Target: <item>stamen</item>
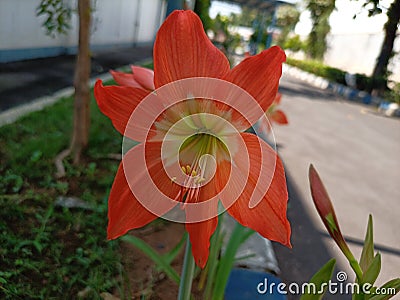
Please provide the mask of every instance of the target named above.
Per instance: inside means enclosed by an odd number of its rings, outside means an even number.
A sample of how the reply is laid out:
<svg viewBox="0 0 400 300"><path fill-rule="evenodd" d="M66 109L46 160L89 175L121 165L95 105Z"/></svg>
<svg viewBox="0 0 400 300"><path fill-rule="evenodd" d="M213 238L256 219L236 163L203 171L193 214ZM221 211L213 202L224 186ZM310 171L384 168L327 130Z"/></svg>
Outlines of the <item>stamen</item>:
<svg viewBox="0 0 400 300"><path fill-rule="evenodd" d="M180 195L179 197L181 204L181 208L184 209L187 204L194 203L200 201L200 190L205 183L207 182L208 178L215 168L215 163L218 145L218 141L216 137L206 133L199 133L187 139L187 140L182 148L184 151L184 155L190 152L191 162L189 165L187 160L181 163L181 170L185 176L185 180L181 185Z"/></svg>
<svg viewBox="0 0 400 300"><path fill-rule="evenodd" d="M186 167L186 174L190 174L191 172L191 168L188 164Z"/></svg>

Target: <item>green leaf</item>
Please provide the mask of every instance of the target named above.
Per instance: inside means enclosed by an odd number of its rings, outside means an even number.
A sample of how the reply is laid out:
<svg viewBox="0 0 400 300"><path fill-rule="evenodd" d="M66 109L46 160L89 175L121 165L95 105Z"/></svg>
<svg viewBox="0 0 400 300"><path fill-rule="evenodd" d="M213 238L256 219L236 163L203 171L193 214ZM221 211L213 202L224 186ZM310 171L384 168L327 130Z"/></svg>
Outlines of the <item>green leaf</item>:
<svg viewBox="0 0 400 300"><path fill-rule="evenodd" d="M236 223L235 227L231 234L230 238L226 247L226 251L221 258L216 275L214 289L212 295L214 300L218 300L223 299L226 285L232 268L234 263L236 254L238 249L240 245L255 232L245 227L244 227L238 223Z"/></svg>
<svg viewBox="0 0 400 300"><path fill-rule="evenodd" d="M396 278L389 281L380 287L380 290L381 294L374 295L374 296L369 299L371 300L386 300L391 298L395 296L400 290L400 278Z"/></svg>
<svg viewBox="0 0 400 300"><path fill-rule="evenodd" d="M336 262L336 260L335 259L331 259L316 273L314 275L310 280L308 293L303 294L300 299L301 300L321 300L323 297L325 293L328 286L328 282L332 277L332 276ZM310 287L315 287L315 293L311 293L312 288Z"/></svg>
<svg viewBox="0 0 400 300"><path fill-rule="evenodd" d="M381 268L381 256L379 252L374 258L366 272L363 274L362 283L369 283L372 285L374 284L380 272Z"/></svg>
<svg viewBox="0 0 400 300"><path fill-rule="evenodd" d="M368 224L362 252L360 259L360 265L363 272L367 271L374 258L374 254L373 233L373 222L372 215L369 215Z"/></svg>
<svg viewBox="0 0 400 300"><path fill-rule="evenodd" d="M147 256L171 279L179 284L180 280L179 276L166 260L165 258L158 253L150 246L142 240L134 236L130 235L126 235L121 238L121 240L129 243L133 245L141 251Z"/></svg>

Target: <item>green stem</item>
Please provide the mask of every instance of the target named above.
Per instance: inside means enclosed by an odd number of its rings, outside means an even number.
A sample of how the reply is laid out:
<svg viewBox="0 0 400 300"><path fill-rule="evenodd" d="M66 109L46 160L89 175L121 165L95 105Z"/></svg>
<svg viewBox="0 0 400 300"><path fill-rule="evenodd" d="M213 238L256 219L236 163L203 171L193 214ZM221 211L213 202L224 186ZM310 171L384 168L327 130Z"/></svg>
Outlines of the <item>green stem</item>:
<svg viewBox="0 0 400 300"><path fill-rule="evenodd" d="M359 264L356 259L355 259L353 255L351 259L349 259L349 261L350 265L355 273L358 280L358 282L362 282L363 274L363 272Z"/></svg>
<svg viewBox="0 0 400 300"><path fill-rule="evenodd" d="M195 266L195 264L193 256L192 256L190 240L188 237L187 239L185 251L184 262L183 262L181 278L179 288L178 300L189 300L191 295L191 289L192 285Z"/></svg>
<svg viewBox="0 0 400 300"><path fill-rule="evenodd" d="M363 276L363 272L358 262L355 258L351 251L348 247L344 240L343 241L343 246L341 247L339 246L342 251L342 252L346 257L348 260L351 267L355 273L357 278L358 282L361 282Z"/></svg>

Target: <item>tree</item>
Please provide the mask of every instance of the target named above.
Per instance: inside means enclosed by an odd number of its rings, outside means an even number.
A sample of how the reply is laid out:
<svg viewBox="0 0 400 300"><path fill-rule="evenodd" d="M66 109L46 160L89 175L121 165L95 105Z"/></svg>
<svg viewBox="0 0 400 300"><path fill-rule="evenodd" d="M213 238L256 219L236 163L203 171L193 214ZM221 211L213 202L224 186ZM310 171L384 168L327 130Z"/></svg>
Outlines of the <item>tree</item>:
<svg viewBox="0 0 400 300"><path fill-rule="evenodd" d="M289 5L280 5L277 9L277 20L276 24L281 30L281 32L278 39L277 44L282 47L286 41L289 34L294 29L300 18L300 13L295 6Z"/></svg>
<svg viewBox="0 0 400 300"><path fill-rule="evenodd" d="M242 10L240 14L232 14L231 16L231 20L232 24L236 26L253 27L255 22L258 17L258 12L256 9L247 7L248 6L242 6L241 9Z"/></svg>
<svg viewBox="0 0 400 300"><path fill-rule="evenodd" d="M57 156L56 163L58 171L57 176L63 176L65 172L62 164L62 160L69 155L72 154L74 165L78 164L81 160L82 153L88 144L90 120L90 111L89 107L90 101L90 95L89 82L91 66L90 51L89 43L90 39L91 10L90 0L78 0L79 33L78 48L74 78L74 86L75 90L74 99L74 112L73 131L69 149L63 151ZM46 18L43 24L49 34L54 36L57 33L66 33L70 26L71 9L64 4L63 0L42 0L37 9L37 15L45 15Z"/></svg>
<svg viewBox="0 0 400 300"><path fill-rule="evenodd" d="M307 46L307 53L311 58L316 59L322 60L327 49L327 43L326 38L330 30L329 18L331 14L335 7L335 0L308 0L307 7L311 13L312 25L312 29L308 37Z"/></svg>
<svg viewBox="0 0 400 300"><path fill-rule="evenodd" d="M79 25L79 32L78 51L75 69L74 82L75 93L74 102L74 122L73 131L70 148L73 156L73 160L74 164L79 164L82 152L87 147L88 143L90 120L90 94L89 83L91 66L90 51L90 31L91 13L90 0L79 0L78 3Z"/></svg>
<svg viewBox="0 0 400 300"><path fill-rule="evenodd" d="M194 11L200 18L202 21L205 32L206 31L212 28L212 21L209 15L209 9L211 5L211 0L196 0L195 2Z"/></svg>
<svg viewBox="0 0 400 300"><path fill-rule="evenodd" d="M388 19L384 27L384 31L385 35L377 61L372 74L372 84L369 91L375 90L378 94L382 92L386 89L388 76L388 66L390 59L393 55L393 50L394 42L396 38L396 33L400 23L400 0L395 0L388 9L387 14ZM379 3L373 0L369 0L366 4L372 2L374 5L375 10L373 9L370 10L370 15L374 15L374 12L379 13L382 11L378 6Z"/></svg>

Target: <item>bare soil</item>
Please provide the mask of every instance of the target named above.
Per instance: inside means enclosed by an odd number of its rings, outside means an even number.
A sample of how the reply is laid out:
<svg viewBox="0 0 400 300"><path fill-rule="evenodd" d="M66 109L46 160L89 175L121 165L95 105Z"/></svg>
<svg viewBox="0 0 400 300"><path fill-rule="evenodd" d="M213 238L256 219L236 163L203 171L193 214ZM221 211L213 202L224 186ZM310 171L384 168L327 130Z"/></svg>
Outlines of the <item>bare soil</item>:
<svg viewBox="0 0 400 300"><path fill-rule="evenodd" d="M150 299L154 300L163 299L161 300L177 299L178 293L178 284L169 278L163 273L157 270L155 264L143 253L132 245L121 241L121 251L123 255L123 262L126 273L126 278L124 278L125 294L125 299ZM162 255L173 249L180 241L184 233L184 224L166 222L162 222L155 222L144 228L131 231L130 234L140 238L150 245L154 249ZM184 246L181 251L171 265L180 275L184 252Z"/></svg>

